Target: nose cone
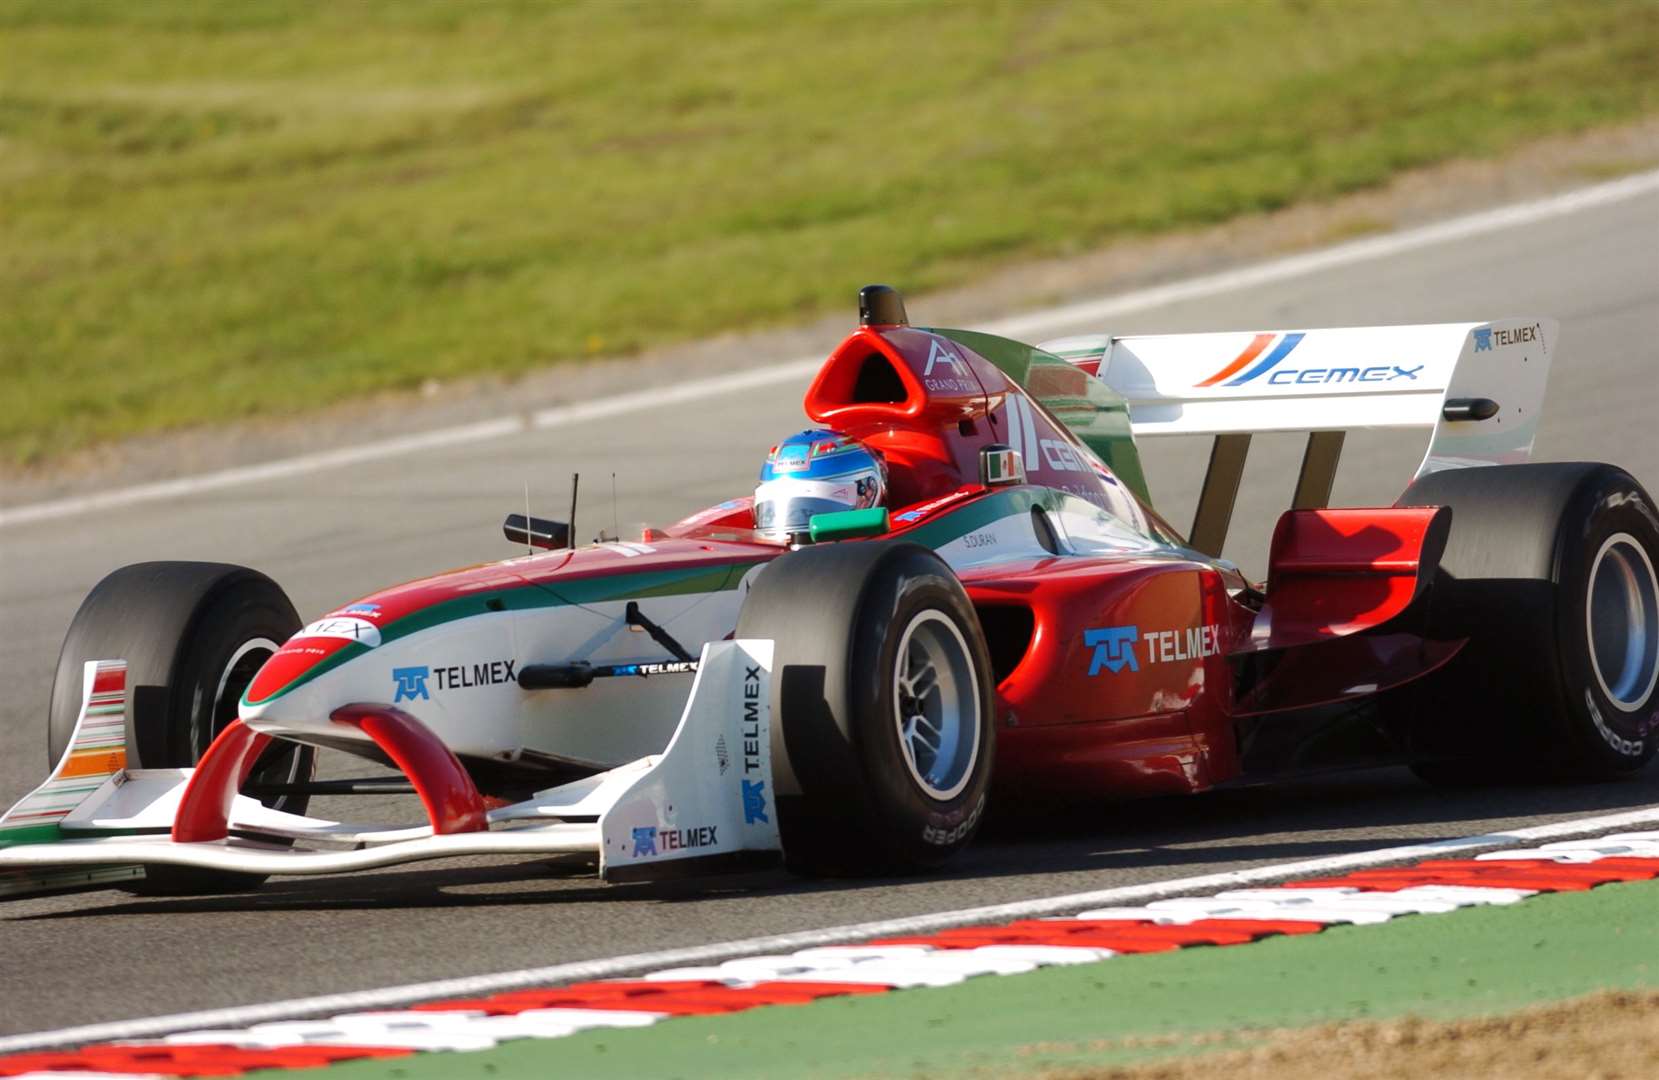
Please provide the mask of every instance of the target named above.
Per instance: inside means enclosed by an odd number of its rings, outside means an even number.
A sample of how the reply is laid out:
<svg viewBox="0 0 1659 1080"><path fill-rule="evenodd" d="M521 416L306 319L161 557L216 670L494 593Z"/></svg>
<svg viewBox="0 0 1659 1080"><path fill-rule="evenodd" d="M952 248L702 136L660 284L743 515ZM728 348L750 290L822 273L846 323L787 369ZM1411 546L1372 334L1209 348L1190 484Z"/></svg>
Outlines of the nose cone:
<svg viewBox="0 0 1659 1080"><path fill-rule="evenodd" d="M370 646L361 642L337 637L307 636L303 630L273 654L256 674L242 700L242 714L245 719L266 711L273 702L285 698L320 675L339 666L353 657L367 652Z"/></svg>

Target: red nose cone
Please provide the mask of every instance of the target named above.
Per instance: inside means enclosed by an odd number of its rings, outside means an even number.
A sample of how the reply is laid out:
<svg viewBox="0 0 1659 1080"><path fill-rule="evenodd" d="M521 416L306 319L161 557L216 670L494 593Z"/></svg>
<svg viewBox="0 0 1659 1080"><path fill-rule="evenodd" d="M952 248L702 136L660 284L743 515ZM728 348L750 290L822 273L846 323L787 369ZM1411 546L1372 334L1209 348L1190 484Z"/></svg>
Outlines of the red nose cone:
<svg viewBox="0 0 1659 1080"><path fill-rule="evenodd" d="M260 704L277 696L300 681L318 665L341 650L353 645L352 641L336 637L295 637L285 644L263 665L247 689L244 700L249 704Z"/></svg>

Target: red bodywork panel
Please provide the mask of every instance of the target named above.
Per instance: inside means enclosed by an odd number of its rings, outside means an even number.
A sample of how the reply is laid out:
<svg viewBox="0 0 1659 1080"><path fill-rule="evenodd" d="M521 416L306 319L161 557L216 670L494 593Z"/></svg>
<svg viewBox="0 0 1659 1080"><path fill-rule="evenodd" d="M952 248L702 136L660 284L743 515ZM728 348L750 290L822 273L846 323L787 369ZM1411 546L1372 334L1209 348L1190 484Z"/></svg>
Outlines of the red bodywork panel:
<svg viewBox="0 0 1659 1080"><path fill-rule="evenodd" d="M1035 622L1032 642L1023 659L999 684L999 779L1004 785L1054 791L1142 794L1199 790L1234 775L1238 767L1229 717L1233 683L1227 655L1248 628L1251 612L1230 600L1222 572L1204 563L1172 555L1066 557L965 572L962 579L977 608L1017 604L1031 609Z"/></svg>
<svg viewBox="0 0 1659 1080"><path fill-rule="evenodd" d="M1000 441L987 417L1007 391L1007 379L994 366L945 338L906 327L864 328L851 335L833 352L805 395L804 408L811 420L866 443L882 453L888 464L891 505L905 506L937 498L978 479L978 449Z"/></svg>
<svg viewBox="0 0 1659 1080"><path fill-rule="evenodd" d="M1266 607L1261 621L1269 632L1254 641L1255 648L1272 649L1317 642L1379 626L1403 612L1428 583L1443 551L1450 523L1450 510L1443 508L1322 509L1285 512L1278 521L1272 542Z"/></svg>

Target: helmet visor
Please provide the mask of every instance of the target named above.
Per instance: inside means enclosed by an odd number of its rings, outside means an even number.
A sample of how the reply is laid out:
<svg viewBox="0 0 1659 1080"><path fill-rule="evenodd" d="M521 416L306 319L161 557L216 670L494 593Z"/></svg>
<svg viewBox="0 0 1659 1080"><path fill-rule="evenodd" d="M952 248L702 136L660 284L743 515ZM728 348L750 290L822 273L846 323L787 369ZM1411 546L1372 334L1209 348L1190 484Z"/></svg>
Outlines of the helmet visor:
<svg viewBox="0 0 1659 1080"><path fill-rule="evenodd" d="M780 538L788 535L807 531L811 517L817 514L843 511L873 504L874 500L867 495L861 497L860 484L851 477L838 481L799 481L783 480L762 484L757 490L754 505L757 529L761 532Z"/></svg>

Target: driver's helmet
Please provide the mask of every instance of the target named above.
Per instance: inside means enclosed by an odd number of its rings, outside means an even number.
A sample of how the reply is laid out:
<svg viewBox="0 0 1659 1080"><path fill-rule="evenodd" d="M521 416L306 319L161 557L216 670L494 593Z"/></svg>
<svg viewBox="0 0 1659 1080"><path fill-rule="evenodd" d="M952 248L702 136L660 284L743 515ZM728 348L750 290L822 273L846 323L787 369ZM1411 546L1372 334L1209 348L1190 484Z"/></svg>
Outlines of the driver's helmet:
<svg viewBox="0 0 1659 1080"><path fill-rule="evenodd" d="M789 437L771 449L762 468L753 504L757 531L770 539L787 540L790 535L807 531L812 515L881 506L886 496L886 466L879 455L857 441L828 430L806 430Z"/></svg>

